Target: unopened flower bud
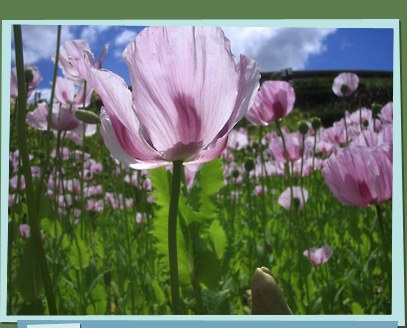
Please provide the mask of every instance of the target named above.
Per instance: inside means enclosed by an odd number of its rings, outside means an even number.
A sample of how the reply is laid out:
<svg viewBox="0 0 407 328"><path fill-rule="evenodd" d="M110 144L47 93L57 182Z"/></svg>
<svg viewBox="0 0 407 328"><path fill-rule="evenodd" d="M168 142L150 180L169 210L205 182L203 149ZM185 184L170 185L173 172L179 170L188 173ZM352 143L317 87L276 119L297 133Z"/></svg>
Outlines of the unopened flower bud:
<svg viewBox="0 0 407 328"><path fill-rule="evenodd" d="M348 86L346 84L342 84L341 89L342 94L345 96L348 90Z"/></svg>
<svg viewBox="0 0 407 328"><path fill-rule="evenodd" d="M321 125L321 121L319 117L315 117L311 120L311 124L314 130L316 131L320 128L322 124Z"/></svg>
<svg viewBox="0 0 407 328"><path fill-rule="evenodd" d="M91 124L96 124L100 122L100 119L98 115L88 110L80 109L79 109L75 111L75 116L80 120L86 123Z"/></svg>
<svg viewBox="0 0 407 328"><path fill-rule="evenodd" d="M239 175L239 171L235 169L235 170L232 171L232 176L233 178L237 178Z"/></svg>
<svg viewBox="0 0 407 328"><path fill-rule="evenodd" d="M291 315L293 314L284 297L283 293L269 269L265 267L257 268L254 274L252 282L252 315Z"/></svg>
<svg viewBox="0 0 407 328"><path fill-rule="evenodd" d="M383 106L379 104L375 103L374 104L373 102L372 107L373 116L376 117L378 113L380 113L381 110Z"/></svg>
<svg viewBox="0 0 407 328"><path fill-rule="evenodd" d="M249 173L252 169L253 171L255 164L254 166L254 161L251 159L249 159L245 161L244 166L246 170Z"/></svg>
<svg viewBox="0 0 407 328"><path fill-rule="evenodd" d="M303 135L307 134L309 128L307 123L305 121L301 121L300 123L299 121L298 128L299 132Z"/></svg>
<svg viewBox="0 0 407 328"><path fill-rule="evenodd" d="M25 82L27 83L31 83L33 81L34 77L32 70L28 69L25 69L24 73L25 75Z"/></svg>
<svg viewBox="0 0 407 328"><path fill-rule="evenodd" d="M368 120L364 120L363 123L363 125L365 128L369 126L369 121Z"/></svg>
<svg viewBox="0 0 407 328"><path fill-rule="evenodd" d="M294 197L293 200L293 204L295 209L298 209L300 206L300 199L296 197Z"/></svg>

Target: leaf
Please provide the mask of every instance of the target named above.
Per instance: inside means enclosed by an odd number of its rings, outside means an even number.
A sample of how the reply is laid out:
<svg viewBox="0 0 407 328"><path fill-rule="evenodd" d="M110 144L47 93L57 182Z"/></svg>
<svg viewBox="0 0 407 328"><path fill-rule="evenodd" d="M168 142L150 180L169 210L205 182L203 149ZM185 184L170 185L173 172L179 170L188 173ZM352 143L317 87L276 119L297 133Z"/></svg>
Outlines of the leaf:
<svg viewBox="0 0 407 328"><path fill-rule="evenodd" d="M92 315L96 315L105 314L107 303L107 299L106 292L103 286L104 285L100 283L96 285L91 294L91 299L92 299L91 303L87 307L87 314Z"/></svg>
<svg viewBox="0 0 407 328"><path fill-rule="evenodd" d="M33 302L36 298L43 285L43 282L41 274L40 267L37 255L35 246L32 237L27 240L27 242L25 246L23 254L20 261L20 266L17 274L16 281L16 285L19 291L25 302Z"/></svg>
<svg viewBox="0 0 407 328"><path fill-rule="evenodd" d="M204 313L211 315L230 315L235 314L232 305L230 294L229 290L219 291L214 291L203 289L202 292L202 297L204 308Z"/></svg>
<svg viewBox="0 0 407 328"><path fill-rule="evenodd" d="M72 250L70 256L70 261L74 268L78 270L87 268L88 267L90 258L89 252L86 249L86 247L82 240L78 238L73 244L72 246Z"/></svg>
<svg viewBox="0 0 407 328"><path fill-rule="evenodd" d="M352 313L355 314L364 314L364 310L363 309L358 303L354 302L353 302L351 306L352 308Z"/></svg>
<svg viewBox="0 0 407 328"><path fill-rule="evenodd" d="M165 295L162 289L159 285L157 281L158 280L153 280L151 285L154 291L154 293L157 303L155 304L161 305L164 303L165 299Z"/></svg>
<svg viewBox="0 0 407 328"><path fill-rule="evenodd" d="M221 225L220 224L219 220L215 219L212 223L208 231L208 235L212 243L213 247L213 249L218 259L222 258L225 252L227 245L227 240L226 235Z"/></svg>
<svg viewBox="0 0 407 328"><path fill-rule="evenodd" d="M205 163L203 167L197 173L195 179L195 184L190 191L189 202L195 210L204 213L207 218L212 218L216 217L217 208L216 203L216 195L218 191L223 185L223 172L224 170L221 166L222 162L220 158L218 158L210 162Z"/></svg>

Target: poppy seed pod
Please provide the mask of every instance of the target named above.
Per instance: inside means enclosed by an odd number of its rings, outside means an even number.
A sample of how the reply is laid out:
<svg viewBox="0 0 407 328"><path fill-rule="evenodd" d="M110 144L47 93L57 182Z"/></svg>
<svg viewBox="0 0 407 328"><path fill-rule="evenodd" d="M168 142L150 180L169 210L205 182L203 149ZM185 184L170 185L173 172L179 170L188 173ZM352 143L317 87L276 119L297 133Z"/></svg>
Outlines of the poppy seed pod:
<svg viewBox="0 0 407 328"><path fill-rule="evenodd" d="M284 295L268 267L263 267L261 268L257 268L252 279L252 315L291 315L293 314L285 299Z"/></svg>

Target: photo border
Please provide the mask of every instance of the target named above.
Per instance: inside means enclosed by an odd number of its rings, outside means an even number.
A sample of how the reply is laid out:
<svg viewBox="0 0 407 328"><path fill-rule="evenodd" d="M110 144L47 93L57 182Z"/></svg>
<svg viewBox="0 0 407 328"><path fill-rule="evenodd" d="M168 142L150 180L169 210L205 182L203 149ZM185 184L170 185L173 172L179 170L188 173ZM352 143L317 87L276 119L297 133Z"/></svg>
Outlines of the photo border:
<svg viewBox="0 0 407 328"><path fill-rule="evenodd" d="M181 323L198 325L199 321L226 324L230 322L235 325L240 322L270 322L275 321L287 324L294 322L294 326L302 323L301 327L315 327L317 322L327 323L331 326L338 319L347 323L370 324L383 324L387 323L393 327L395 323L405 326L404 263L404 256L403 237L400 232L403 228L403 189L402 180L398 175L393 174L393 232L392 245L393 255L392 268L393 276L392 281L402 281L402 285L393 283L392 294L392 315L307 315L285 316L174 316L114 316L115 320L132 323L136 321L151 322L148 326L155 327L153 323L157 321L157 326L162 324L163 320L179 325ZM8 68L10 64L11 29L13 24L60 25L119 25L123 26L178 25L246 26L322 27L359 28L392 28L394 32L393 69L393 116L401 118L401 77L399 21L394 19L374 20L341 20L335 19L313 20L294 20L290 19L284 20L135 20L50 20L42 21L34 20L2 21L2 81L10 81L10 72ZM6 146L1 148L1 218L1 259L7 258L7 221L4 217L8 218L7 209L8 182L9 128L10 105L9 96L10 85L5 82L2 86L1 136L1 144ZM6 316L5 311L6 292L0 294L0 322L11 322L20 321L23 328L28 319L30 323L41 318L41 322L48 322L55 321L56 316ZM393 131L394 135L393 160L393 172L402 172L403 165L401 157L402 151L402 139L401 120L394 120ZM90 320L98 322L102 320L111 323L112 316L58 316L58 322L67 320L74 322L84 322ZM0 277L0 285L1 291L7 285L6 274L6 265L1 260ZM239 319L235 321L230 319Z"/></svg>

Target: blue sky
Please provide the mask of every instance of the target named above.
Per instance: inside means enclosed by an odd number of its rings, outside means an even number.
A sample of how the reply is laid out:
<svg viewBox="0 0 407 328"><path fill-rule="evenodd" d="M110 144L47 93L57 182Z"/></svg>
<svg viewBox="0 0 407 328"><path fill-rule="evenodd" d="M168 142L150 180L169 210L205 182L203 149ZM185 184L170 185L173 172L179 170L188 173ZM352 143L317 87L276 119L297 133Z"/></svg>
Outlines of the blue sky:
<svg viewBox="0 0 407 328"><path fill-rule="evenodd" d="M258 61L260 67L263 72L276 71L288 68L295 70L381 70L391 71L393 67L393 29L355 28L341 28L337 29L329 28L245 27L228 27L223 29L227 37L231 40L232 52L237 56L242 53ZM133 40L144 27L124 26L62 26L62 42L72 39L83 39L88 42L97 60L104 44L109 43L109 51L103 62L103 67L112 71L121 76L130 84L128 69L121 55L127 44ZM39 88L44 96L49 93L53 70L53 63L50 58L55 51L57 26L36 26L22 25L25 63L35 64L39 69L43 78ZM13 59L14 55L12 43L12 66L16 66Z"/></svg>

